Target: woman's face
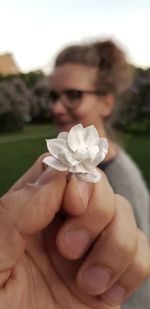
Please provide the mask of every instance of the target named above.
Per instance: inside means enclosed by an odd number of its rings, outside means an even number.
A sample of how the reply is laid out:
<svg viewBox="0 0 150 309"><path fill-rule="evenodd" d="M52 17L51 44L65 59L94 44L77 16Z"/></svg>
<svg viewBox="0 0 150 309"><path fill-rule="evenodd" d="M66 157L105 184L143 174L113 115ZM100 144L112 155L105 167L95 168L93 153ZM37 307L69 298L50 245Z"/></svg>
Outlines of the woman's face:
<svg viewBox="0 0 150 309"><path fill-rule="evenodd" d="M51 78L50 84L52 101L51 107L54 120L60 132L61 131L69 131L71 127L81 122L83 126L95 125L97 127L103 119L103 115L102 111L105 107L104 96L99 96L91 91L97 91L95 84L96 74L96 68L91 67L86 65L70 64L65 64L55 69ZM82 92L78 92L79 89ZM88 93L89 90L92 93Z"/></svg>

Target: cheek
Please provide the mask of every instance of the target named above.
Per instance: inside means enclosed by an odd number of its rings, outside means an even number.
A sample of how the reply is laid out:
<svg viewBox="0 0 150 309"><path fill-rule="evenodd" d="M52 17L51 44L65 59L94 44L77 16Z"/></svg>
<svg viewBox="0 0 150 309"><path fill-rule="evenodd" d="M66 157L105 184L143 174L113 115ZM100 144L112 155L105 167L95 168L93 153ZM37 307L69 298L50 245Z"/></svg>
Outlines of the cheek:
<svg viewBox="0 0 150 309"><path fill-rule="evenodd" d="M99 117L98 105L93 103L94 102L88 102L90 103L82 106L77 110L76 111L76 115L81 118L88 118L86 117L90 118L88 117L92 118Z"/></svg>
<svg viewBox="0 0 150 309"><path fill-rule="evenodd" d="M78 108L75 110L71 111L71 115L74 120L79 121L80 121L86 117L88 113L88 111L83 109L81 106L80 108Z"/></svg>

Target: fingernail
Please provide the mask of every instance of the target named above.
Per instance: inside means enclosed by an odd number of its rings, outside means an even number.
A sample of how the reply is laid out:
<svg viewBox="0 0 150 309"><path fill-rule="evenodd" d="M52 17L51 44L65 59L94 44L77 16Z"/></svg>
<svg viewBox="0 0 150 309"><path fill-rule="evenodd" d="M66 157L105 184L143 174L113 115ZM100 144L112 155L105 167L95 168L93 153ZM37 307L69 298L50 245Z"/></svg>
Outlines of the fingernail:
<svg viewBox="0 0 150 309"><path fill-rule="evenodd" d="M125 297L127 292L126 292L125 288L118 284L115 284L115 285L104 294L103 293L102 299L103 299L108 303L111 305L117 305L121 304Z"/></svg>
<svg viewBox="0 0 150 309"><path fill-rule="evenodd" d="M102 293L104 291L108 284L111 278L111 271L102 267L98 266L93 266L85 270L81 273L79 278L80 282L80 283L85 291L91 295L98 295Z"/></svg>
<svg viewBox="0 0 150 309"><path fill-rule="evenodd" d="M48 167L40 176L36 181L35 184L38 185L43 185L48 183L54 176L55 174L56 176L57 171L55 170L50 167Z"/></svg>
<svg viewBox="0 0 150 309"><path fill-rule="evenodd" d="M90 234L87 230L82 229L80 230L71 230L64 233L63 244L64 244L65 252L66 250L69 254L69 258L72 259L76 259L81 257L89 247L90 243L91 243Z"/></svg>
<svg viewBox="0 0 150 309"><path fill-rule="evenodd" d="M77 179L77 184L78 190L82 200L83 200L83 201L85 208L87 207L91 191L92 186L91 185L90 183L85 182L78 180Z"/></svg>

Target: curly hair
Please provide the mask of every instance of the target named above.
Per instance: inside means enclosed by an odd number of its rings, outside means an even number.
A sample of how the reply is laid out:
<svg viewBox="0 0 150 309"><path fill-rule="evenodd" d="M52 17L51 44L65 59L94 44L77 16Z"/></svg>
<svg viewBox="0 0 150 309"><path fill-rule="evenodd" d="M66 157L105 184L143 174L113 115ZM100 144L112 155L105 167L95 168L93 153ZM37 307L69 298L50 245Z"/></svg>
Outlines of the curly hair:
<svg viewBox="0 0 150 309"><path fill-rule="evenodd" d="M126 57L124 53L116 43L111 40L101 40L90 44L86 44L76 45L69 46L62 50L57 56L55 62L55 67L58 67L67 63L78 64L93 66L97 68L96 85L97 89L106 93L114 93L115 95L119 95L129 87L131 83L132 79L132 72L131 67L128 63Z"/></svg>

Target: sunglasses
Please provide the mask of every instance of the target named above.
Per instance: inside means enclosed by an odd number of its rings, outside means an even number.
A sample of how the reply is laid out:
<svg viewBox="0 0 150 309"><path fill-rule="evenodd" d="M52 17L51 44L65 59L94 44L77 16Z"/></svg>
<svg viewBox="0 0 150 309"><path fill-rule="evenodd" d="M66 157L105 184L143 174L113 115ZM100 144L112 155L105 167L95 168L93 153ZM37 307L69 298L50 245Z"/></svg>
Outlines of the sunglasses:
<svg viewBox="0 0 150 309"><path fill-rule="evenodd" d="M72 109L76 107L81 101L85 95L92 95L101 96L106 95L106 92L102 91L86 90L68 89L66 89L62 91L58 93L58 92L54 90L50 90L48 97L51 104L53 105L57 103L59 99L61 101L67 108Z"/></svg>

